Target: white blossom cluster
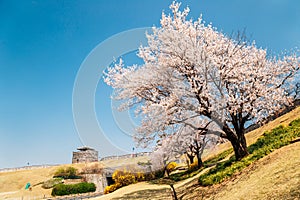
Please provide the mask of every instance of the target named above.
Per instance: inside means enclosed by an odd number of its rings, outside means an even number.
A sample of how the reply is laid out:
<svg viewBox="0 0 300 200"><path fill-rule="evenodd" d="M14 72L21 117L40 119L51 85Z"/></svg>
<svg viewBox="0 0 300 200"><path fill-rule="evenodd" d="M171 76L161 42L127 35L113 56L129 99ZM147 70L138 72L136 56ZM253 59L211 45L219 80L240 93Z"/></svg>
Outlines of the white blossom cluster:
<svg viewBox="0 0 300 200"><path fill-rule="evenodd" d="M255 44L233 39L220 32L210 24L206 25L200 16L198 20L187 19L189 8L179 11L180 3L173 2L170 7L173 13L169 15L163 13L160 23L161 27L153 27L153 34L147 34L148 46L140 47L138 56L144 60L144 65L125 67L122 60L113 67L109 68L105 76L105 82L116 90L114 98L126 101L120 109L127 109L135 106L137 113L143 119L138 129L138 133L135 138L140 145L146 146L154 140L165 138L165 142L170 145L172 138L164 135L171 135L186 127L193 128L196 132L202 125L197 122L202 119L215 121L221 130L223 126L228 126L237 134L238 130L244 129L245 123L250 121L254 123L262 122L265 118L276 113L280 108L293 102L292 97L288 95L288 91L293 89L295 81L295 74L299 71L300 59L296 54L269 58L265 49L257 48ZM180 138L175 148L189 142L191 134ZM191 131L183 131L187 133Z"/></svg>
<svg viewBox="0 0 300 200"><path fill-rule="evenodd" d="M198 122L194 126L201 127L207 127L207 129L212 131L205 132L207 133L202 135L203 131L196 131L192 127L188 126L181 126L179 130L175 131L171 134L166 134L162 135L160 140L158 140L154 151L151 156L151 161L153 169L156 170L161 168L166 165L168 161L179 159L183 154L187 153L196 157L197 153L200 158L203 154L205 149L207 151L212 151L219 140L218 134L215 134L218 128L213 126L216 125L211 124L206 120L195 120Z"/></svg>

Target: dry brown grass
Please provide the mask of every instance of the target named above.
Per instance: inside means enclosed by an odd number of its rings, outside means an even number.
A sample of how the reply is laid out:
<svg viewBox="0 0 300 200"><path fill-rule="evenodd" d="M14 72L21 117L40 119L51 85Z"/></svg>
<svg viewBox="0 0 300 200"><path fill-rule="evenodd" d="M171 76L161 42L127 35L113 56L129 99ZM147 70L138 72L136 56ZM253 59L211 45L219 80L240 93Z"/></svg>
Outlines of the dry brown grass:
<svg viewBox="0 0 300 200"><path fill-rule="evenodd" d="M55 170L55 167L49 167L51 168L37 169L29 170L25 170L14 172L8 172L0 173L0 199L19 197L26 196L47 195L48 197L51 192L52 191L46 190L42 190L41 185L34 187L32 191L25 191L25 187L26 183L30 182L32 186L33 185L51 178ZM9 193L9 192L13 192L14 193Z"/></svg>
<svg viewBox="0 0 300 200"><path fill-rule="evenodd" d="M50 167L37 169L26 170L22 170L11 172L0 172L0 199L14 199L18 197L24 197L24 199L29 199L38 198L49 197L51 196L51 189L43 189L40 184L32 188L32 192L24 189L27 183L30 182L31 186L47 180L53 177L54 173L58 168L63 167L72 166L79 170L79 172L86 168L93 167L96 165L108 167L113 167L121 165L126 165L135 164L139 161L146 161L148 157L136 157L134 158L128 158L117 160L108 160L94 163L90 163L84 164L85 163L75 164L70 164Z"/></svg>
<svg viewBox="0 0 300 200"><path fill-rule="evenodd" d="M232 200L253 199L251 200L270 199L300 199L300 161L300 143L295 143L277 150L268 156L261 159L251 167L244 170L242 174L236 177L225 185L213 196L208 199Z"/></svg>

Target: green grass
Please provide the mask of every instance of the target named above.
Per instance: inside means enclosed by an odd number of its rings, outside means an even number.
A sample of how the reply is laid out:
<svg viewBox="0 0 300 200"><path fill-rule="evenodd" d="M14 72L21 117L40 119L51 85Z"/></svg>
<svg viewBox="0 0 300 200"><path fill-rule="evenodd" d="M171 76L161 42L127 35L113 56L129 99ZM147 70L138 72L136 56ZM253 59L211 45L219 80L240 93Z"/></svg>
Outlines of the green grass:
<svg viewBox="0 0 300 200"><path fill-rule="evenodd" d="M184 180L194 176L201 172L204 169L213 165L217 163L216 167L204 174L199 177L199 183L204 186L212 185L221 182L242 170L254 162L267 155L277 149L287 145L294 139L297 137L300 137L300 119L298 119L293 121L286 127L280 125L278 127L266 132L253 144L248 147L249 155L240 161L236 161L234 155L227 160L222 162L220 162L234 152L232 148L231 148L204 162L204 168L192 170L189 170L173 174L168 178L176 182ZM149 182L156 184L162 184L160 179L156 179Z"/></svg>
<svg viewBox="0 0 300 200"><path fill-rule="evenodd" d="M241 160L236 162L234 155L228 160L220 163L214 168L199 177L199 184L203 186L207 186L219 183L239 172L254 162L276 150L291 143L295 138L300 137L300 119L292 121L287 127L280 126L264 133L256 142L248 147L249 155Z"/></svg>
<svg viewBox="0 0 300 200"><path fill-rule="evenodd" d="M188 170L181 172L173 174L172 174L168 177L172 180L177 182L178 181L184 180L194 176L196 175L204 169L205 168L199 168L201 169Z"/></svg>
<svg viewBox="0 0 300 200"><path fill-rule="evenodd" d="M232 153L233 153L233 149L231 148L227 150L226 150L214 157L205 161L204 162L204 166L208 167L215 164L220 161L224 159Z"/></svg>
<svg viewBox="0 0 300 200"><path fill-rule="evenodd" d="M189 169L185 171L177 173L171 174L169 178L174 181L176 182L184 180L194 176L201 172L202 170L215 164L219 162L224 159L232 153L233 153L233 148L229 149L203 162L204 165L205 166L199 169L195 168L193 169ZM153 183L160 184L160 182L159 180L155 180L150 182Z"/></svg>

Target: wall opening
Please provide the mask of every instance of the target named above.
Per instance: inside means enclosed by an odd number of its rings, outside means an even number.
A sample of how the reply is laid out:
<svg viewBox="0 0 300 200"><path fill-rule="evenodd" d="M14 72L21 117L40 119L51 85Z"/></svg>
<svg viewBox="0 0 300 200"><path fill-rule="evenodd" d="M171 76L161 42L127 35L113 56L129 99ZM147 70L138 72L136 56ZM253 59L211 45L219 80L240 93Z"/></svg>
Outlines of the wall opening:
<svg viewBox="0 0 300 200"><path fill-rule="evenodd" d="M107 183L108 186L114 184L116 182L111 178L113 177L106 177Z"/></svg>

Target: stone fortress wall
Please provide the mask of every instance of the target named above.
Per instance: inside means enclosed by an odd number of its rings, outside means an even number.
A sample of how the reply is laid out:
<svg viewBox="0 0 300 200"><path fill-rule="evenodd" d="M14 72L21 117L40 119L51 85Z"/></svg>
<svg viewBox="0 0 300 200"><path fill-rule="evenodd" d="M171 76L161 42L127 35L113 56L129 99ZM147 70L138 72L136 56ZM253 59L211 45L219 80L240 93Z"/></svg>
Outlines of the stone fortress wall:
<svg viewBox="0 0 300 200"><path fill-rule="evenodd" d="M89 147L81 147L76 149L79 151L73 152L72 163L85 163L94 162L98 162L98 151L95 150Z"/></svg>
<svg viewBox="0 0 300 200"><path fill-rule="evenodd" d="M52 165L33 165L21 167L12 168L8 168L0 169L0 172L12 172L24 170L30 170L35 169L46 168L55 166L59 166L54 164Z"/></svg>
<svg viewBox="0 0 300 200"><path fill-rule="evenodd" d="M128 154L116 156L109 156L101 158L100 161L109 160L115 160L127 158L137 157L146 156L150 156L151 153L149 152L139 152L141 153Z"/></svg>

